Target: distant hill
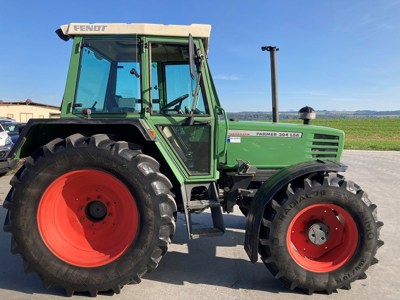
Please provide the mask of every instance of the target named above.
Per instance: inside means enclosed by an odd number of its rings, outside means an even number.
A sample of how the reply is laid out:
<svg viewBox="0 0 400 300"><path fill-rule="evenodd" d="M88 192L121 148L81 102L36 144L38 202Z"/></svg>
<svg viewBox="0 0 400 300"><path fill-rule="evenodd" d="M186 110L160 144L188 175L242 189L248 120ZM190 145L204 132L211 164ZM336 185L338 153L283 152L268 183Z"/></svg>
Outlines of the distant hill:
<svg viewBox="0 0 400 300"><path fill-rule="evenodd" d="M316 111L317 119L343 118L387 118L400 117L400 110L392 111L374 111L370 110L348 111L331 111L324 110L320 111ZM272 112L227 112L228 118L239 120L272 120ZM279 112L279 119L298 119L298 113L294 111L290 111L288 112Z"/></svg>

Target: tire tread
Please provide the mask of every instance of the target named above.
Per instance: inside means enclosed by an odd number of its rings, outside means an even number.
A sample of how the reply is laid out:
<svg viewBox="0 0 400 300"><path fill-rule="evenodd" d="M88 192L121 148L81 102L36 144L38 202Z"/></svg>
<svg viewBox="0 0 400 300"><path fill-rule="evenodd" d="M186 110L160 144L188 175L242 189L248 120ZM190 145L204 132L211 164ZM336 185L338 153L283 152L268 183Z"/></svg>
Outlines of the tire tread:
<svg viewBox="0 0 400 300"><path fill-rule="evenodd" d="M306 177L302 181L298 180L288 184L282 191L278 192L266 208L264 214L261 224L259 242L259 252L263 261L274 277L281 280L285 285L291 289L299 289L309 294L316 292L323 292L330 294L340 288L347 289L351 289L351 282L360 279L365 279L367 275L365 272L369 266L377 263L376 250L384 244L379 238L379 232L384 223L377 220L377 206L371 203L367 195L358 185L351 181L346 181L344 177L336 173L322 173L320 174L312 174ZM321 186L328 187L333 187L353 193L357 199L363 202L372 216L377 234L376 246L371 259L367 263L360 274L341 283L336 283L333 278L329 278L324 288L317 287L312 276L306 275L306 271L301 274L294 273L295 271L288 268L289 264L279 265L272 252L274 241L270 234L276 230L274 226L279 214L283 211L283 205L299 192L307 192ZM302 278L302 283L295 279L290 278Z"/></svg>

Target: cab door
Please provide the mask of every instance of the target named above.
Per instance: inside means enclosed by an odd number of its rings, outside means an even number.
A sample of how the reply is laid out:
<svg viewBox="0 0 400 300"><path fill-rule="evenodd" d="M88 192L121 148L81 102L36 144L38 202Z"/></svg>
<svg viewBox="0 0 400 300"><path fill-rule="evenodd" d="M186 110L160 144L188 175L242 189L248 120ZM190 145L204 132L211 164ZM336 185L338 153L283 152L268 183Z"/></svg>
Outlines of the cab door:
<svg viewBox="0 0 400 300"><path fill-rule="evenodd" d="M174 40L154 38L147 40L149 77L149 119L156 129L161 142L167 149L186 181L196 181L208 179L215 179L216 175L214 148L214 123L213 112L209 104L209 92L203 82L202 77L196 69L192 78L190 70L189 56L189 48L187 39L178 39Z"/></svg>

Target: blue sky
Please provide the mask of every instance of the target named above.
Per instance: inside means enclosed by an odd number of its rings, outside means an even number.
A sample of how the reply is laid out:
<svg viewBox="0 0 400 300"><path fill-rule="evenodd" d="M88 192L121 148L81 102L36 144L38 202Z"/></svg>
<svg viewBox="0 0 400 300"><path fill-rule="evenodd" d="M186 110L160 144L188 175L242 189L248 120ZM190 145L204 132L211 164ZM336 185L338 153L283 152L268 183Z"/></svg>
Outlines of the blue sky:
<svg viewBox="0 0 400 300"><path fill-rule="evenodd" d="M311 0L282 0L278 1L262 0L253 1L235 0L157 1L153 0L139 1L118 0L114 1L86 0L51 1L47 0L25 1L0 0L0 99L7 101L18 101L30 98L37 102L60 105L63 94L72 42L61 41L54 32L60 25L72 22L108 22L182 24L203 23L212 25L209 60L221 103L229 111L271 111L270 73L268 52L261 52L261 45L279 46L278 59L279 110L297 110L306 104L318 110L400 110L400 0L337 0L333 1Z"/></svg>

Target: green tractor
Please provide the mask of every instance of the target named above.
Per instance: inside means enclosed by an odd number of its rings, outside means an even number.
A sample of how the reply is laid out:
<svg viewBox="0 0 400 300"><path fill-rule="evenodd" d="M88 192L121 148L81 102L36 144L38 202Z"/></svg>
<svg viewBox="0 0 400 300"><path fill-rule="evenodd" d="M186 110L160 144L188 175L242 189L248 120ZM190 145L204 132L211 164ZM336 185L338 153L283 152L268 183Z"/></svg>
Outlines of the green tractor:
<svg viewBox="0 0 400 300"><path fill-rule="evenodd" d="M37 272L46 287L61 286L69 296L77 292L87 292L94 297L100 290L118 293L125 284L139 283L143 275L154 270L166 252L175 231L177 212L184 214L189 238L222 235L225 229L222 212L232 213L236 204L246 217L245 250L253 264L260 257L271 273L291 289L299 289L308 293L319 292L331 293L339 288L349 289L352 282L366 277L365 271L378 261L375 257L377 250L383 243L379 238L379 231L383 223L377 220L376 207L358 185L339 175L347 169L340 162L344 141L344 132L334 129L303 124L298 125L275 122L245 122L229 120L219 101L207 60L211 27L207 25L101 24L74 23L62 26L56 33L64 40L73 40L71 57L60 119L33 119L28 122L6 160L1 163L0 168L11 168L19 158L25 160L11 181L11 189L3 205L8 211L3 230L12 234L12 253L22 255L26 270ZM190 215L210 210L210 227L196 227Z"/></svg>

